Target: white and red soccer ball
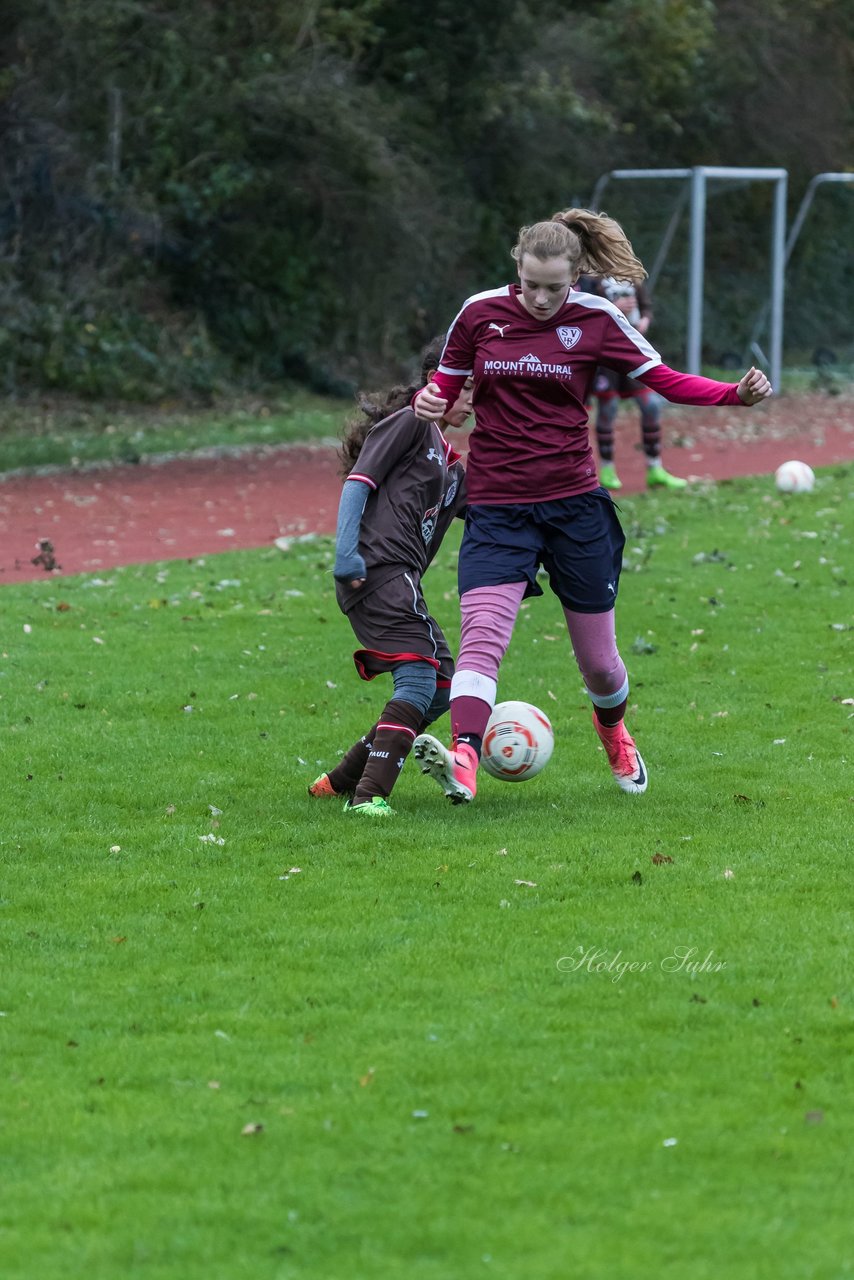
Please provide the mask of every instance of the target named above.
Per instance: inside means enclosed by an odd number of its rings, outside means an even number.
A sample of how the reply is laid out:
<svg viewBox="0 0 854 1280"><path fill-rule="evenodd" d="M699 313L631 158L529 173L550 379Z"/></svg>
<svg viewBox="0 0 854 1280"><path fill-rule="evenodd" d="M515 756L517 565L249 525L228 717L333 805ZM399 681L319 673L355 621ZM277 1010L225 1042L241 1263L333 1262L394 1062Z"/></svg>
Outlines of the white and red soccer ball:
<svg viewBox="0 0 854 1280"><path fill-rule="evenodd" d="M554 745L554 735L550 721L543 711L529 703L518 701L505 701L494 706L483 738L482 766L490 775L502 781L519 782L533 777L543 769L551 757Z"/></svg>
<svg viewBox="0 0 854 1280"><path fill-rule="evenodd" d="M802 461L790 460L780 465L775 472L775 483L778 491L785 493L803 493L812 491L815 483L815 476L811 467Z"/></svg>

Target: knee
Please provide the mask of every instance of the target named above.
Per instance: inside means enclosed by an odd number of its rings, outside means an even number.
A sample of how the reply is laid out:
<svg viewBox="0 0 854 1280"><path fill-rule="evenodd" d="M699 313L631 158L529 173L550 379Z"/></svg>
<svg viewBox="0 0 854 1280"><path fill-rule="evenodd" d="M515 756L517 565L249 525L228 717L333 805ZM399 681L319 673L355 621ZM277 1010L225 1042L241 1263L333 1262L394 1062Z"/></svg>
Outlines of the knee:
<svg viewBox="0 0 854 1280"><path fill-rule="evenodd" d="M435 669L428 661L412 661L398 664L392 671L395 698L405 701L425 715L430 707L437 692L437 674Z"/></svg>

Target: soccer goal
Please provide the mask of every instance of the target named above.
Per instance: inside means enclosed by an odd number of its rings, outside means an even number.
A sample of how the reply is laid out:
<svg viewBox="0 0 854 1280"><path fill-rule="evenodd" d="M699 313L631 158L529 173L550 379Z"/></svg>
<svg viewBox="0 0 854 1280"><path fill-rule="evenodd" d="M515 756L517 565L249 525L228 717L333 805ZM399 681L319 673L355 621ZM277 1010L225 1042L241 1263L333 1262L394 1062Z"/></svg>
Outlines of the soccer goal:
<svg viewBox="0 0 854 1280"><path fill-rule="evenodd" d="M816 175L810 180L787 235L784 250L784 265L788 266L794 247L800 236L819 187L829 184L854 184L854 172L824 172ZM750 349L761 358L762 354L759 342L769 318L769 305L767 300L757 312L750 338Z"/></svg>
<svg viewBox="0 0 854 1280"><path fill-rule="evenodd" d="M768 371L773 386L779 389L782 364L784 284L786 255L786 228L787 170L780 168L756 168L696 166L682 169L615 169L598 178L590 202L593 209L599 210L602 195L608 183L615 180L630 181L680 180L685 184L681 198L673 213L651 274L653 284L662 266L686 202L690 202L690 246L686 354L687 372L700 373L702 351L705 241L708 181L743 185L755 182L773 182L774 192L770 231L770 279L765 314L770 320Z"/></svg>

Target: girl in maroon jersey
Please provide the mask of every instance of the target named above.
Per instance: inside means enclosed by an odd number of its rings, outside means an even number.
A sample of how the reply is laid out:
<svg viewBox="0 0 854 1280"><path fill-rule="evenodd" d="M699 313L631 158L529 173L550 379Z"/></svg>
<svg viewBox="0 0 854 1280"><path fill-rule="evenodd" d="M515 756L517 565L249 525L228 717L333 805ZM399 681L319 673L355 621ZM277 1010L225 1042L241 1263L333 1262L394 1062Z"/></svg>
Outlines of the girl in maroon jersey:
<svg viewBox="0 0 854 1280"><path fill-rule="evenodd" d="M390 671L395 690L376 723L347 751L338 765L312 782L308 792L313 798L350 796L344 811L369 818L393 815L388 798L418 733L447 711L454 663L443 633L429 613L421 591L421 579L454 516L464 509L464 472L458 456L444 438L441 426L463 427L471 410L471 385L465 378L455 393L453 407L441 416L441 423L418 419L409 404L415 388L395 388L380 405L362 397L363 418L350 425L342 450L345 479L338 514L334 575L339 606L349 619L361 647L353 654L358 673L365 681ZM436 371L445 336L431 342L423 356L422 379L429 380Z"/></svg>
<svg viewBox="0 0 854 1280"><path fill-rule="evenodd" d="M614 612L625 540L609 493L599 484L590 444L586 406L597 365L631 377L673 402L700 405L753 405L772 393L765 374L752 367L737 384L726 384L668 369L653 346L609 300L573 289L580 272L640 282L646 274L619 224L603 214L573 208L522 230L513 252L520 281L469 297L452 324L435 378L413 398L418 415L436 421L469 377L474 379L473 405L476 418L466 470L468 505L459 562L461 645L451 689L451 750L429 734L417 737L413 754L455 804L473 800L483 735L496 698L498 673L523 597L542 594L536 574L543 565L563 609L576 660L593 706L593 721L619 788L640 795L648 786L647 768L623 721L630 684L616 644Z"/></svg>

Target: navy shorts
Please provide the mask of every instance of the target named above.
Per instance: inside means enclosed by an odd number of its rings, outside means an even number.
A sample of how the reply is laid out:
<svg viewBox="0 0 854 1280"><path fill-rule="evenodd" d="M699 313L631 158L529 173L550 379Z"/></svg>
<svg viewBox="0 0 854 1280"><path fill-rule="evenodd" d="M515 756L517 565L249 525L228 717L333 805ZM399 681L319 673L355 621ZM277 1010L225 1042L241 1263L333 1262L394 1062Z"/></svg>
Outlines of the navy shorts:
<svg viewBox="0 0 854 1280"><path fill-rule="evenodd" d="M526 597L543 594L535 578L541 564L549 575L551 589L566 608L583 613L600 613L612 610L617 596L625 537L609 492L600 487L589 493L543 502L507 505L469 505L457 568L460 595L475 588L527 581Z"/></svg>

